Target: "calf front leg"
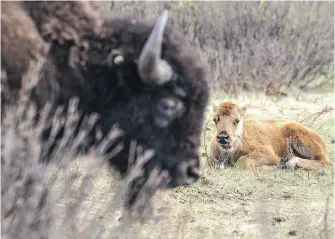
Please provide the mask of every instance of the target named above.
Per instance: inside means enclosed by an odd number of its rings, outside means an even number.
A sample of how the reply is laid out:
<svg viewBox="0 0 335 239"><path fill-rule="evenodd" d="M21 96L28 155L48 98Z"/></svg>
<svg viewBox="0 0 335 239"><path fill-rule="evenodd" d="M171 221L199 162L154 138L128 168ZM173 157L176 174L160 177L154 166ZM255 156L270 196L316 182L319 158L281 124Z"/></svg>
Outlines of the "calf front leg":
<svg viewBox="0 0 335 239"><path fill-rule="evenodd" d="M280 164L280 160L277 156L273 155L269 152L269 153L254 152L247 155L240 157L237 161L235 165L235 167L239 168L250 169L254 169L263 171L266 170L271 170L276 169L278 168Z"/></svg>

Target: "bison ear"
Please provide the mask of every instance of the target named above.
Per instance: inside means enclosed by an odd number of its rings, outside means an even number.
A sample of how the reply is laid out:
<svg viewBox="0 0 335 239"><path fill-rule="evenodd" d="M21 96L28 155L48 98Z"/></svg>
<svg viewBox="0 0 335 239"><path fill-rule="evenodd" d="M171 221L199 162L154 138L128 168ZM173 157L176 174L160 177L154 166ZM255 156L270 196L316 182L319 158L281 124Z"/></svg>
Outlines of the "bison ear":
<svg viewBox="0 0 335 239"><path fill-rule="evenodd" d="M168 11L164 10L161 16L157 20L153 29L141 52L138 63L138 68L139 74L142 80L146 83L154 83L159 85L163 84L168 81L171 80L173 71L170 65L165 61L161 59L161 55L163 39L164 32L168 18Z"/></svg>

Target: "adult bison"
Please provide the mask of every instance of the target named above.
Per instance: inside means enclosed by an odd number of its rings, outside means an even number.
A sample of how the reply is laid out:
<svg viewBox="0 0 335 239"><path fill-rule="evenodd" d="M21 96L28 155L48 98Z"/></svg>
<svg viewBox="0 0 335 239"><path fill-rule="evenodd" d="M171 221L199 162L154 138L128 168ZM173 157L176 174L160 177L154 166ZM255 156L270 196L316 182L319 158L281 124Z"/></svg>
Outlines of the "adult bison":
<svg viewBox="0 0 335 239"><path fill-rule="evenodd" d="M115 157L110 159L110 163L123 174L129 169L128 152L130 143L133 139L144 149L154 149L155 156L145 164L145 178L138 181L142 186L154 168L167 171L170 179L166 183L168 187L189 184L199 177L199 165L198 150L205 109L209 92L206 80L205 68L196 53L178 32L166 26L169 14L165 10L154 25L128 17L110 17L111 13L105 10L104 3L81 2L3 2L1 12L2 33L1 38L1 58L2 68L6 71L10 88L14 94L21 84L21 76L27 70L29 63L41 57L45 58L40 80L33 92L32 98L40 110L50 100L55 108L60 105L67 107L70 99L75 96L79 98L79 110L83 117L96 112L101 116L97 125L105 135L116 122L124 133L122 140L125 149ZM42 159L48 162L51 151ZM90 144L94 143L95 139L92 134ZM84 150L91 145L85 145Z"/></svg>

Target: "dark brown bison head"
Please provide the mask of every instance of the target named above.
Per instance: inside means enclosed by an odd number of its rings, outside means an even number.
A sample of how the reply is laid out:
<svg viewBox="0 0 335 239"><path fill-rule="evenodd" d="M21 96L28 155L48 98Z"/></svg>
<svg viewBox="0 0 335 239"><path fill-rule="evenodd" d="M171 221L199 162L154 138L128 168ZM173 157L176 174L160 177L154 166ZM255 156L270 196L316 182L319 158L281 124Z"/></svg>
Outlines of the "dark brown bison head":
<svg viewBox="0 0 335 239"><path fill-rule="evenodd" d="M61 72L59 81L61 86L61 98L67 98L74 95L78 96L80 100L80 109L85 115L94 112L101 114L99 126L106 135L114 124L118 124L124 134L123 140L124 150L109 161L123 174L127 172L129 164L128 160L130 143L133 139L144 149L153 149L155 153L154 157L145 165L146 176L137 182L143 184L154 167L167 171L169 176L166 184L169 188L192 183L199 177L199 159L198 152L205 108L209 92L204 67L197 55L180 34L166 27L168 16L166 10L159 18L154 26L139 22L133 19L112 18L105 21L99 34L93 33L86 38L88 47L79 54L79 58L83 58L86 64L71 68L68 63L71 57L65 43L54 43L51 52L51 62L55 62L57 71Z"/></svg>
<svg viewBox="0 0 335 239"><path fill-rule="evenodd" d="M120 18L100 17L97 29L83 28L83 34L72 34L76 29L76 24L70 24L70 30L60 30L66 24L61 20L58 27L56 19L67 11L50 11L50 4L54 4L58 10L64 4L55 2L49 4L36 2L32 3L25 2L25 6L30 12L45 42L51 43L50 51L44 69L44 76L35 93L37 100L42 102L52 98L56 105L65 104L72 96L77 96L80 100L79 109L83 115L97 112L100 116L98 126L105 135L116 123L124 133L122 140L124 147L123 151L111 159L110 163L124 175L129 168L129 153L130 141L135 140L144 150L149 149L154 150L155 156L144 165L146 174L138 182L143 183L154 168L167 171L169 176L166 184L169 188L192 183L199 177L199 159L198 152L205 108L208 98L209 91L206 79L205 68L199 57L179 33L166 26L169 14L165 10L153 25L130 18ZM41 18L41 14L57 14L49 21L48 15ZM66 16L62 19L76 19L71 16ZM78 35L78 39L70 35Z"/></svg>
<svg viewBox="0 0 335 239"><path fill-rule="evenodd" d="M95 46L91 51L97 51L100 58L96 66L92 61L89 67L90 71L96 67L98 74L91 79L96 79L94 83L100 82L104 91L100 91L95 104L103 104L101 111L101 123L106 133L114 123L118 123L120 127L125 133L125 151L110 161L122 172L126 172L128 168L128 143L133 139L145 149L154 149L156 155L146 166L149 170L153 167L158 167L169 172L168 186L172 187L191 183L199 177L199 162L198 149L200 142L204 111L208 97L208 88L205 78L205 71L198 57L179 34L165 27L168 18L166 10L156 22L154 28L131 20L112 19L105 24L103 44ZM101 63L102 59L107 59L105 68L101 70ZM107 45L111 50L106 51ZM105 55L101 52L109 52ZM97 42L101 42L100 38ZM103 76L100 72L104 72Z"/></svg>

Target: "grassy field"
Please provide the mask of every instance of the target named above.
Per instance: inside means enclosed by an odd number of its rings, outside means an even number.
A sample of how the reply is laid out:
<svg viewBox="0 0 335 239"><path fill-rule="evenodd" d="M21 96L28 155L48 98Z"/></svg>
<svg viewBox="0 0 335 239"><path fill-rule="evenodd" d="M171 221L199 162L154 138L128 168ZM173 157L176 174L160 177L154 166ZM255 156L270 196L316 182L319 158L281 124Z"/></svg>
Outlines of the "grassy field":
<svg viewBox="0 0 335 239"><path fill-rule="evenodd" d="M54 223L64 223L60 226L55 226L55 235L66 234L73 238L202 238L334 238L334 201L333 172L315 172L279 170L270 172L255 173L236 169L227 169L221 170L209 169L206 164L206 146L209 142L213 132L212 113L212 103L230 100L240 104L248 104L250 108L250 114L270 116L277 118L289 119L298 121L311 117L303 123L316 129L323 137L328 145L330 158L334 161L334 112L330 111L319 115L314 113L320 112L327 106L333 107L334 93L304 93L298 94L292 91L289 96L279 99L271 99L265 96L257 94L242 94L237 98L224 98L219 94L214 95L210 101L206 115L206 123L203 139L204 144L200 151L202 163L202 175L200 180L188 187L182 187L167 191L161 191L156 194L153 201L153 216L143 224L136 222L131 223L118 220L121 214L115 199L117 181L110 171L104 166L100 168L96 167L94 180L89 182L91 186L81 187L87 171L92 171L92 165L85 163L73 162L72 166L55 181L55 195L64 191L64 182L69 178L75 182L71 188L67 188L63 197L56 201L55 212L60 220ZM75 204L77 211L70 211Z"/></svg>

